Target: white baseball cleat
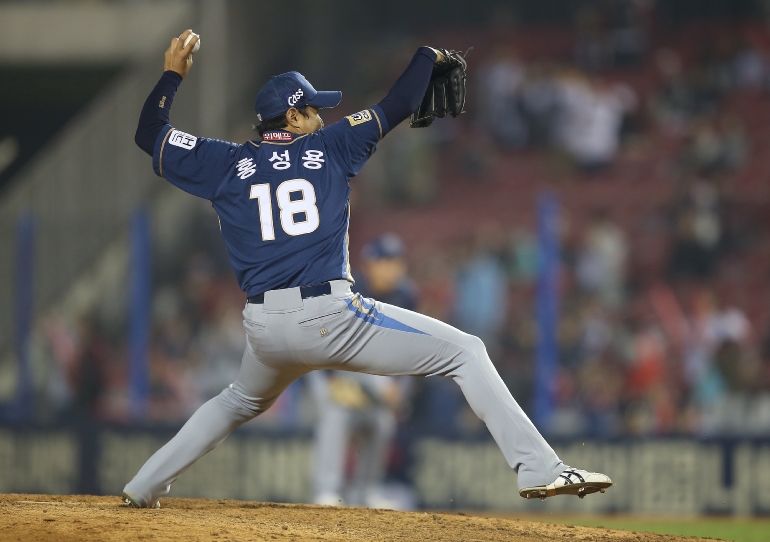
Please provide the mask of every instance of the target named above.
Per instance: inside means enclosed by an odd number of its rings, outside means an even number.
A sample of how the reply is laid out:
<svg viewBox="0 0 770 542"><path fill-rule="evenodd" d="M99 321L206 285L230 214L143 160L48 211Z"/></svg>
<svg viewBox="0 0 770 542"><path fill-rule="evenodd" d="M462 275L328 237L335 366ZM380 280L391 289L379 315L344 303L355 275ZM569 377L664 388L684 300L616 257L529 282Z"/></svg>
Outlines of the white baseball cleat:
<svg viewBox="0 0 770 542"><path fill-rule="evenodd" d="M134 498L125 492L122 492L121 498L128 507L137 508L147 508L160 509L160 500L156 501L152 506L143 506Z"/></svg>
<svg viewBox="0 0 770 542"><path fill-rule="evenodd" d="M600 473L590 472L583 470L567 467L553 482L547 485L524 488L519 491L520 496L527 499L534 498L539 498L544 501L547 497L559 495L575 495L582 499L586 495L597 492L604 493L607 488L614 484L607 475Z"/></svg>

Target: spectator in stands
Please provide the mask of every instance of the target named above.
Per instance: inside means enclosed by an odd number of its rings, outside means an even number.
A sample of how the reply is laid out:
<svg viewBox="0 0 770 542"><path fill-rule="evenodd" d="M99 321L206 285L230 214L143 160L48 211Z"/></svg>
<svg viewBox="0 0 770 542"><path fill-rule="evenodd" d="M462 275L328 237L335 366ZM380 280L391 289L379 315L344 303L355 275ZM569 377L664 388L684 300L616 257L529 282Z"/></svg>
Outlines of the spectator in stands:
<svg viewBox="0 0 770 542"><path fill-rule="evenodd" d="M632 354L626 380L626 399L628 403L626 415L627 432L636 435L663 434L673 432L677 423L677 407L676 394L673 388L667 365L667 359L671 354L665 337L650 315L637 316L633 326Z"/></svg>
<svg viewBox="0 0 770 542"><path fill-rule="evenodd" d="M527 284L532 283L535 279L537 274L538 260L538 250L537 241L534 235L529 230L522 228L517 228L512 234L508 253L506 258L509 277L513 283L522 284Z"/></svg>
<svg viewBox="0 0 770 542"><path fill-rule="evenodd" d="M620 0L612 2L589 2L584 4L577 10L575 19L576 39L574 48L576 64L586 71L595 71L612 67L634 67L640 64L647 46L646 25L650 3L633 0Z"/></svg>
<svg viewBox="0 0 770 542"><path fill-rule="evenodd" d="M505 235L497 225L487 225L480 230L476 237L470 258L459 271L457 281L457 299L455 308L458 327L465 332L480 336L490 350L495 348L498 343L507 312L507 278L502 260L505 249Z"/></svg>
<svg viewBox="0 0 770 542"><path fill-rule="evenodd" d="M716 259L713 246L704 241L698 233L697 222L697 214L693 208L686 208L677 213L675 220L674 242L668 264L668 276L673 279L680 278L706 278L713 274Z"/></svg>
<svg viewBox="0 0 770 542"><path fill-rule="evenodd" d="M48 363L45 371L47 378L44 395L45 405L45 411L54 418L67 410L72 401L73 390L69 375L78 355L76 331L60 316L49 315L45 320L43 327L44 347ZM0 406L0 421L4 420L7 412Z"/></svg>
<svg viewBox="0 0 770 542"><path fill-rule="evenodd" d="M581 336L581 357L580 364L596 360L604 356L613 341L614 330L610 313L596 298L588 296L584 299L580 308Z"/></svg>
<svg viewBox="0 0 770 542"><path fill-rule="evenodd" d="M197 354L196 336L194 332L193 312L183 310L181 296L178 288L171 286L164 286L155 293L153 300L153 330L150 348L150 405L148 417L154 420L175 421L183 419L203 402L198 400L192 376L202 359Z"/></svg>
<svg viewBox="0 0 770 542"><path fill-rule="evenodd" d="M581 6L577 11L575 17L576 40L574 47L574 56L576 64L582 69L591 72L607 67L612 62L612 45L605 29L606 15L598 3L590 2Z"/></svg>
<svg viewBox="0 0 770 542"><path fill-rule="evenodd" d="M720 212L721 206L720 195L713 181L705 178L691 178L685 184L685 191L674 209L674 242L668 264L668 274L670 278L705 278L713 274L717 260L717 251L722 229Z"/></svg>
<svg viewBox="0 0 770 542"><path fill-rule="evenodd" d="M522 149L528 144L529 134L528 127L522 109L519 97L519 92L525 77L525 69L513 50L505 46L500 46L494 50L490 60L479 69L480 94L478 102L480 122L492 133L496 142L504 149Z"/></svg>
<svg viewBox="0 0 770 542"><path fill-rule="evenodd" d="M719 95L728 91L734 86L734 72L735 40L733 35L729 30L702 41L698 57L698 65L710 81L710 84Z"/></svg>
<svg viewBox="0 0 770 542"><path fill-rule="evenodd" d="M626 277L626 269L629 251L629 247L623 230L612 221L605 209L595 209L591 221L585 233L582 245L577 260L576 273L578 283L583 290L597 295L600 301L608 307L618 307L624 300L624 292Z"/></svg>
<svg viewBox="0 0 770 542"><path fill-rule="evenodd" d="M648 43L646 23L653 3L633 0L624 0L626 1L615 2L610 12L609 29L609 34L611 49L613 53L613 63L615 67L624 68L630 68L640 66Z"/></svg>
<svg viewBox="0 0 770 542"><path fill-rule="evenodd" d="M762 362L753 349L751 326L743 311L731 305L718 305L716 295L710 290L702 290L695 293L690 323L691 337L688 347L690 351L687 356L686 375L692 386L692 403L700 416L696 429L707 434L758 434L770 430L770 396L763 394Z"/></svg>
<svg viewBox="0 0 770 542"><path fill-rule="evenodd" d="M579 370L575 368L566 368L562 367L558 373L555 397L555 408L549 423L549 434L554 436L567 437L573 437L586 434L588 430L588 422L585 405L581 402Z"/></svg>
<svg viewBox="0 0 770 542"><path fill-rule="evenodd" d="M597 81L592 82L579 76L573 75L562 79L562 84L560 126L559 132L561 144L581 170L588 172L600 171L608 166L616 156L620 143L620 136L623 118L636 107L636 95L630 87L620 84L610 85Z"/></svg>
<svg viewBox="0 0 770 542"><path fill-rule="evenodd" d="M726 435L734 434L745 435L767 435L770 431L770 395L762 386L762 362L752 349L741 331L746 327L745 317L735 309L729 309L717 315L719 331L723 334L714 351L714 365L724 385L724 393L711 403L701 405L702 416L700 429L703 433Z"/></svg>
<svg viewBox="0 0 770 542"><path fill-rule="evenodd" d="M744 164L748 150L748 145L743 124L733 115L723 114L717 118L710 116L701 116L694 119L692 123L692 128L681 161L681 167L686 172L695 172L702 175L708 175L738 169Z"/></svg>
<svg viewBox="0 0 770 542"><path fill-rule="evenodd" d="M722 146L721 153L721 164L722 169L730 171L740 169L745 163L748 156L749 146L748 137L743 123L739 117L729 114L722 114L718 120Z"/></svg>
<svg viewBox="0 0 770 542"><path fill-rule="evenodd" d="M564 303L560 320L558 337L559 343L559 359L561 365L568 368L575 367L579 367L585 359L585 348L584 338L585 332L581 313L575 308L574 296L567 298Z"/></svg>
<svg viewBox="0 0 770 542"><path fill-rule="evenodd" d="M675 135L681 135L686 132L693 107L693 93L684 76L680 55L672 49L661 49L655 54L657 68L663 81L659 88L650 100L650 108L653 115L668 133Z"/></svg>
<svg viewBox="0 0 770 542"><path fill-rule="evenodd" d="M753 47L750 43L747 42L742 45L740 49L734 57L732 66L734 83L737 88L756 90L754 91L765 89L768 85L768 64L767 60L760 51Z"/></svg>
<svg viewBox="0 0 770 542"><path fill-rule="evenodd" d="M567 70L560 74L558 81L559 89L557 113L554 124L555 144L568 152L572 145L577 145L586 124L593 99L592 90L588 79L582 72L575 70Z"/></svg>
<svg viewBox="0 0 770 542"><path fill-rule="evenodd" d="M508 324L503 335L503 345L506 350L507 357L517 366L533 366L534 359L536 354L537 340L537 331L535 318L529 311L522 306L508 318ZM527 390L526 393L530 394L532 390Z"/></svg>
<svg viewBox="0 0 770 542"><path fill-rule="evenodd" d="M690 390L690 400L698 414L704 412L709 413L716 405L723 401L728 390L725 376L715 361L717 350L719 346L715 332L720 326L716 325L718 318L718 313L714 294L706 289L695 292L693 296L691 311L688 323L688 335L683 358L683 377ZM698 420L696 429L702 424L702 420Z"/></svg>
<svg viewBox="0 0 770 542"><path fill-rule="evenodd" d="M702 116L693 120L693 127L690 136L689 144L684 156L684 165L686 170L693 170L701 174L708 174L717 171L721 168L723 152L722 140L714 122L710 116Z"/></svg>
<svg viewBox="0 0 770 542"><path fill-rule="evenodd" d="M555 124L558 113L560 94L560 86L554 75L554 68L546 62L532 64L528 70L526 78L521 86L520 93L520 103L527 122L529 141L530 146L540 147L555 144Z"/></svg>
<svg viewBox="0 0 770 542"><path fill-rule="evenodd" d="M153 340L164 353L173 359L180 359L187 355L193 339L194 332L191 311L184 310L182 296L178 286L165 285L159 288L153 297L153 316L154 335Z"/></svg>
<svg viewBox="0 0 770 542"><path fill-rule="evenodd" d="M203 321L196 342L196 349L202 359L207 361L196 369L193 375L198 396L197 403L192 409L193 411L210 397L234 381L237 377L245 344L245 337L242 331L242 317L241 313L243 302L242 294L233 281L221 285L210 316Z"/></svg>
<svg viewBox="0 0 770 542"><path fill-rule="evenodd" d="M73 406L77 416L88 418L97 418L99 405L104 389L105 373L107 361L110 354L109 344L105 336L101 331L97 320L92 316L84 316L79 320L78 331L79 355L70 375L74 394Z"/></svg>
<svg viewBox="0 0 770 542"><path fill-rule="evenodd" d="M620 435L623 430L623 424L620 407L625 385L625 377L623 369L611 356L606 356L586 363L579 372L579 381L581 401L586 414L586 433L592 436L605 437Z"/></svg>
<svg viewBox="0 0 770 542"><path fill-rule="evenodd" d="M722 95L723 90L721 81L709 70L708 66L696 66L689 70L688 75L688 83L693 90L693 115L699 115L703 114L712 115L716 113L718 109Z"/></svg>
<svg viewBox="0 0 770 542"><path fill-rule="evenodd" d="M427 249L413 251L417 255L414 264L414 276L420 292L418 308L419 312L445 322L450 321L454 306L455 298L455 291L454 270L445 251L434 248L425 248Z"/></svg>
<svg viewBox="0 0 770 542"><path fill-rule="evenodd" d="M732 342L736 344L739 348L748 348L752 334L750 322L743 311L737 307L725 305L719 307L716 302L712 300L715 309L705 324L704 335L705 340L710 347L715 350L719 350L725 343ZM710 292L705 295L709 295L713 298L717 297Z"/></svg>

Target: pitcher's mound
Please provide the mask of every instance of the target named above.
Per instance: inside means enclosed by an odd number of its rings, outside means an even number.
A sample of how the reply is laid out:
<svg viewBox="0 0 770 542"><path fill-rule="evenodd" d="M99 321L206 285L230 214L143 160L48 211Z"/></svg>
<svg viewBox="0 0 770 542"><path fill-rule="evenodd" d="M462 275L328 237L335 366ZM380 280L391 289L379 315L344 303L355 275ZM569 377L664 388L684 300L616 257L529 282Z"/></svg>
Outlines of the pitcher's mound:
<svg viewBox="0 0 770 542"><path fill-rule="evenodd" d="M696 540L689 538L512 520L479 518L450 513L401 512L344 507L339 508L319 506L172 498L162 499L162 509L134 509L124 506L118 497L28 495L0 495L0 536L2 540L109 541L143 540L228 541L356 541L505 541L580 540L603 541L663 541Z"/></svg>

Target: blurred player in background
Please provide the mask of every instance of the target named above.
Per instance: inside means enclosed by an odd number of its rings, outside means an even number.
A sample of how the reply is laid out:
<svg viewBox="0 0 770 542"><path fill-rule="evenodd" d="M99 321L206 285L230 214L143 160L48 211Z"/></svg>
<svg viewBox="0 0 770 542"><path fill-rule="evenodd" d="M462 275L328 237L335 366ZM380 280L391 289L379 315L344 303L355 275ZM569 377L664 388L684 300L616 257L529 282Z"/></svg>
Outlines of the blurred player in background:
<svg viewBox="0 0 770 542"><path fill-rule="evenodd" d="M318 417L315 440L314 500L317 504L334 505L346 504L382 508L402 508L399 503L386 497L382 490L382 483L385 477L392 440L395 434L398 412L401 408L408 381L401 377L391 377L349 372L316 371L308 375L311 387L318 402ZM416 307L416 288L408 277L403 244L400 238L393 234L383 234L366 244L362 252L363 264L362 273L358 273L354 290L366 298L375 298L383 302L410 310ZM353 439L358 444L353 477L349 484L345 483L347 452Z"/></svg>

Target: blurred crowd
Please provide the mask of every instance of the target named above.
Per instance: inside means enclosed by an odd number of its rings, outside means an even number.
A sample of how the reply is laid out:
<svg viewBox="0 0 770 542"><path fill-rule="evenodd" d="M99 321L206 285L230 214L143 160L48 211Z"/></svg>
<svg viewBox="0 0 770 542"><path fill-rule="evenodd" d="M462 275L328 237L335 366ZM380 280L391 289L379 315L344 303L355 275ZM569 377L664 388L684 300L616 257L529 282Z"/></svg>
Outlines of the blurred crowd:
<svg viewBox="0 0 770 542"><path fill-rule="evenodd" d="M770 88L770 53L744 39L740 32L724 32L702 42L693 54L654 45L647 2L620 2L609 13L591 8L579 12L569 57L526 57L504 39L478 53L474 99L465 120L420 131L403 127L383 141L354 204L373 207L434 204L440 183L438 162L452 152L451 142L463 137L469 142L462 175L483 177L495 156L539 155L544 162L561 164L577 182L607 182L620 155L633 147L639 161L657 161L652 145L637 145L638 140L665 139L673 150L664 165L674 196L652 215L639 218L666 232L666 259L657 276L637 264L635 238L610 206L594 206L579 217L563 214L561 237L559 368L555 378L554 413L546 433L559 436L770 435L770 331L763 320L751 319L742 304L752 284L738 285L743 297L730 295L722 270L733 261L747 261L766 231L749 227L731 200L735 179L751 160L753 140L746 126L749 120L726 109L725 100L746 95L766 96ZM537 232L531 227L504 228L488 215L470 238L406 255L418 310L481 337L504 380L525 410L532 404L538 334L535 317L539 251ZM245 299L233 280L217 236L216 217L203 211L193 219L195 244L176 251L174 262L155 272L148 421L178 423L236 378L244 343L240 312ZM74 325L53 317L47 321L37 355L51 359L52 375L40 388L49 412L117 422L133 421L127 391L127 347L123 331L103 325L97 316L85 316ZM408 386L398 413L397 441L412 434L479 435L485 431L451 382L428 378ZM301 380L287 390L270 410L252 423L288 428L308 426L315 417L310 385ZM643 69L653 85L634 85ZM764 268L763 293L770 277Z"/></svg>
<svg viewBox="0 0 770 542"><path fill-rule="evenodd" d="M634 55L612 49L619 29L599 25L596 13L589 13L591 32L579 26L574 61L522 61L510 44L497 47L479 68L480 92L467 132L483 142L487 156L468 160L467 173L476 173L485 160L523 150L544 147L546 160L568 165L572 182L613 182L613 168L623 150L639 152L638 161L657 161L652 145L639 145L639 141L663 140L673 150L662 164L673 195L662 207L637 219L665 232L667 250L661 271L652 276L635 255L634 236L612 207L567 208L562 226L561 317L558 334L560 355L555 414L547 431L556 435L770 435L770 330L765 331L767 310L752 322L745 310L747 296L767 296L768 262L751 252L764 250L760 239L769 232L765 223L756 231L733 198L737 178L748 163L753 143L746 127L748 120L725 108L725 101L752 101L770 91L770 58L765 51L750 44L740 32L716 32L689 56L671 47L648 50L643 23L634 29ZM414 267L425 298L423 310L482 337L514 395L528 408L533 390L533 367L538 339L535 318L538 247L535 231L521 227L510 232L495 226L480 228L475 239L437 254L418 255ZM754 267L751 276L759 276L759 289L747 275L731 290L730 267ZM634 89L629 74L638 75L644 57L654 85ZM584 214L572 223L569 212Z"/></svg>
<svg viewBox="0 0 770 542"><path fill-rule="evenodd" d="M245 345L241 314L244 304L244 296L233 279L223 252L215 215L191 216L187 232L196 242L175 247L159 246L157 242L153 248L153 271L152 324L148 355L149 377L148 404L146 413L136 412L129 390L129 340L124 321L98 311L80 317L74 326L68 319L50 315L44 323L36 356L49 357L53 361L43 385L45 411L47 416L67 420L87 419L127 423L147 421L151 423L174 423L186 420L195 409L235 380Z"/></svg>
<svg viewBox="0 0 770 542"><path fill-rule="evenodd" d="M562 249L560 319L558 327L559 370L555 376L554 413L547 431L550 435L607 437L663 435L770 435L770 333L766 336L750 322L745 312L718 295L712 278L694 281L662 278L648 288L636 288L629 270L631 246L623 231L602 208L594 211L588 224L575 235L565 232ZM482 230L466 250L419 258L414 269L424 298L419 310L450 321L462 329L482 337L505 382L526 410L531 407L534 391L534 367L538 345L538 331L536 322L538 245L535 235L522 229L511 233L498 229Z"/></svg>

